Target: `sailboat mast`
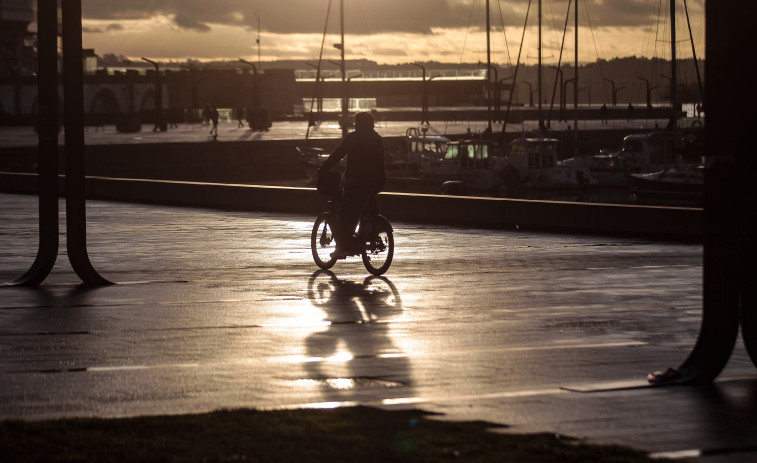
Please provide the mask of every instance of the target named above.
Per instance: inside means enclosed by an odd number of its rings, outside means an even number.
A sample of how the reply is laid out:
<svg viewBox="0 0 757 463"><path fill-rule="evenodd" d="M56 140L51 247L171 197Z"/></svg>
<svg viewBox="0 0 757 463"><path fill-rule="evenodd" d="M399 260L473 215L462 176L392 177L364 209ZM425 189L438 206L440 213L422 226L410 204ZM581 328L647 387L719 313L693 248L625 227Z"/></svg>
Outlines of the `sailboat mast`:
<svg viewBox="0 0 757 463"><path fill-rule="evenodd" d="M545 127L542 112L542 0L539 0L538 5L538 47L537 70L537 78L538 82L537 84L538 108L539 130L543 132Z"/></svg>
<svg viewBox="0 0 757 463"><path fill-rule="evenodd" d="M677 86L677 74L676 70L677 66L676 45L676 16L675 14L676 4L675 0L670 0L671 37L671 68L670 91L672 110L672 117L671 121L674 133L674 143L677 143L678 136L677 131L677 109L678 105Z"/></svg>
<svg viewBox="0 0 757 463"><path fill-rule="evenodd" d="M574 5L575 9L574 22L575 29L574 30L574 104L574 154L577 158L578 154L578 81L579 77L578 72L578 17L578 8L579 0L576 0Z"/></svg>
<svg viewBox="0 0 757 463"><path fill-rule="evenodd" d="M492 116L491 114L492 110L491 71L491 61L490 38L490 1L486 0L486 30L487 62L487 69L486 73L487 79L487 97L488 105L487 109L488 131L490 134L492 130Z"/></svg>
<svg viewBox="0 0 757 463"><path fill-rule="evenodd" d="M340 66L343 91L342 103L341 120L342 132L343 136L347 134L348 94L346 74L345 55L344 26L344 0L340 0L340 22L341 44L340 42L341 58Z"/></svg>
<svg viewBox="0 0 757 463"><path fill-rule="evenodd" d="M692 51L692 55L696 72L700 96L703 103L704 97L704 89L698 63L691 26L691 23L688 11L687 2L688 1L684 0L684 6L689 34L689 38L691 45Z"/></svg>

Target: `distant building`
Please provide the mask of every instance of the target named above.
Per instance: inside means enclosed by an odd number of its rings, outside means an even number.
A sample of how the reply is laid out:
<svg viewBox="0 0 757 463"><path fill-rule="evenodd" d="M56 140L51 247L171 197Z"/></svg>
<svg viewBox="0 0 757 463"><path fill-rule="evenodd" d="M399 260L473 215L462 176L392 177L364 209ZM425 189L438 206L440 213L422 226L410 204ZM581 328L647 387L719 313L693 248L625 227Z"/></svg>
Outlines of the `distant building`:
<svg viewBox="0 0 757 463"><path fill-rule="evenodd" d="M29 31L29 25L34 22L34 0L0 0L0 77L10 77L33 74L36 67L36 63L34 51L34 34Z"/></svg>

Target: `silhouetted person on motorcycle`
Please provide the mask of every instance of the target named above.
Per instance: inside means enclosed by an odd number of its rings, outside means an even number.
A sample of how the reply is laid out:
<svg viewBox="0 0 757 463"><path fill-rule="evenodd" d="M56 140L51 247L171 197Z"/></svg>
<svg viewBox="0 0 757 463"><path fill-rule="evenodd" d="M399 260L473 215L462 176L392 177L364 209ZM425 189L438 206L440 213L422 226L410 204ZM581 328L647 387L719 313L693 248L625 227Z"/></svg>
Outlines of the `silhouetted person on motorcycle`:
<svg viewBox="0 0 757 463"><path fill-rule="evenodd" d="M319 170L319 174L327 172L336 165L342 158L347 157L347 163L345 175L346 182L337 227L334 233L336 241L336 250L331 257L342 258L360 252L361 243L354 243L353 236L363 208L367 201L383 189L386 180L383 139L374 129L374 118L369 112L360 112L355 115L355 131L348 133Z"/></svg>

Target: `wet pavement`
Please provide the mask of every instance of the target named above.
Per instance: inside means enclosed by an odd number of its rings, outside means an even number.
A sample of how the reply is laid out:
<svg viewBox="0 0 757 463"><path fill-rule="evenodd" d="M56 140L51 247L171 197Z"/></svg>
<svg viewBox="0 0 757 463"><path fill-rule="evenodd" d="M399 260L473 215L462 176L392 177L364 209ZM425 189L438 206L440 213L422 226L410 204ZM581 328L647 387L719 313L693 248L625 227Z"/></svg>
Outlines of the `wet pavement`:
<svg viewBox="0 0 757 463"><path fill-rule="evenodd" d="M444 414L444 420L484 420L509 425L508 432L550 432L675 456L700 456L698 461L752 461L757 453L757 375L740 341L728 366L713 387L647 387L646 373L682 363L694 344L702 317L702 246L599 237L501 231L395 223L397 253L386 276L369 278L359 259L338 262L331 273L319 271L310 257L309 238L313 217L280 214L235 212L89 201L89 255L96 269L117 285L92 289L81 288L62 251L51 277L38 289L0 287L0 418L103 417L188 413L235 407L274 408L348 406L415 407ZM0 282L13 280L31 266L37 249L36 197L0 194ZM61 219L61 247L65 248L64 223Z"/></svg>

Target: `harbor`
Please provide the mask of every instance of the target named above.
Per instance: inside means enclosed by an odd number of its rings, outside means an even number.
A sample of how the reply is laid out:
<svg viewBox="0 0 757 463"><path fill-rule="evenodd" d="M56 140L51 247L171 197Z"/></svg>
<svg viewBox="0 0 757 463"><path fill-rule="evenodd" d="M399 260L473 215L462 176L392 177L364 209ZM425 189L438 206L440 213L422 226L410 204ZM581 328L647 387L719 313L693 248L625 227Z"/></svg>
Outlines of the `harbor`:
<svg viewBox="0 0 757 463"><path fill-rule="evenodd" d="M275 120L268 130L252 130L227 117L219 122L217 135L214 139L209 133L209 126L201 123L178 124L165 131L153 131L152 125L144 125L138 133L121 133L112 125L87 127L84 135L87 148L86 174L92 176L225 183L307 187L313 185L298 155L297 147L312 146L328 152L337 145L341 136L341 128L337 120L322 121L313 126L302 120ZM426 125L395 119L392 112L377 111L377 131L384 137L387 156L399 151L407 137L408 128L428 136L446 137L450 139L480 139L487 128L487 120L434 120ZM578 138L583 150L593 153L618 151L625 136L634 133L648 133L658 131L668 122L664 118L627 120L622 118L608 120L588 119L580 120ZM35 172L38 137L33 127L0 127L0 171L28 173ZM636 202L627 188L607 188L595 186L579 192L551 191L532 191L526 197L531 199L632 204ZM390 178L386 191L432 194L443 194L441 186L446 179ZM551 123L551 133L568 147L560 148L562 157L570 156L574 134L574 122L556 121ZM505 139L510 141L534 133L538 128L538 120L527 119L517 124L508 124ZM678 120L682 126L696 129L702 119L690 117ZM505 196L497 193L470 191L470 195ZM690 201L670 203L677 206L698 206ZM502 130L503 124L494 122L492 127L495 134ZM62 144L65 135L62 130L58 135ZM659 113L664 114L666 108L660 108Z"/></svg>
<svg viewBox="0 0 757 463"><path fill-rule="evenodd" d="M661 2L657 11L636 2L599 2L580 19L578 2L563 2L545 18L547 43L542 42L542 1L504 6L487 0L485 16L474 14L481 2L451 2L431 10L423 2L367 3L345 12L343 1L330 1L322 24L323 5L301 2L297 18L276 2L199 12L109 3L47 2L13 4L18 40L38 39L40 58L0 69L0 346L0 428L19 431L0 445L0 460L27 461L33 450L58 462L75 453L81 460L158 458L139 443L113 452L98 435L112 424L118 440L145 428L130 419L193 420L181 439L173 426L146 434L150 443L178 442L163 455L195 461L237 461L266 458L205 427L214 413L267 412L262 434L239 425L244 443L274 442L273 454L310 462L333 440L339 454L328 461L440 460L483 461L478 434L547 438L548 447L497 448L492 460L567 461L572 450L609 445L636 450L636 461L670 460L721 463L753 460L756 447L757 325L750 282L754 273L755 158L747 135L754 122L747 72L733 72L752 30L749 10L738 15L723 2L707 2L707 101L694 46L704 44L704 2L693 5L693 29L686 0ZM372 207L356 232L366 249L340 260L333 235L339 204L314 188L318 167L351 130L355 112L370 111L383 140L387 185L376 198L382 226ZM375 421L358 437L387 437L367 452L336 429L312 445L287 428L277 450L272 415L304 413L354 411L364 418L392 412L420 413L397 434ZM477 426L460 447L434 432L433 454L406 438L431 420ZM83 420L98 419L86 452L65 438L25 427ZM158 56L172 44L164 36L135 33L147 20L188 46L182 54ZM578 56L592 42L613 51L612 58ZM690 45L697 76L685 75L679 53ZM221 443L218 452L195 451L191 444L207 436ZM335 420L323 418L303 426L310 438L315 428ZM398 74L378 75L387 56ZM385 261L368 251L384 245L391 256ZM78 37L97 42L98 52L83 47ZM616 461L603 455L569 461ZM33 12L41 22L26 33ZM442 68L468 67L453 76ZM568 450L552 458L545 450Z"/></svg>

